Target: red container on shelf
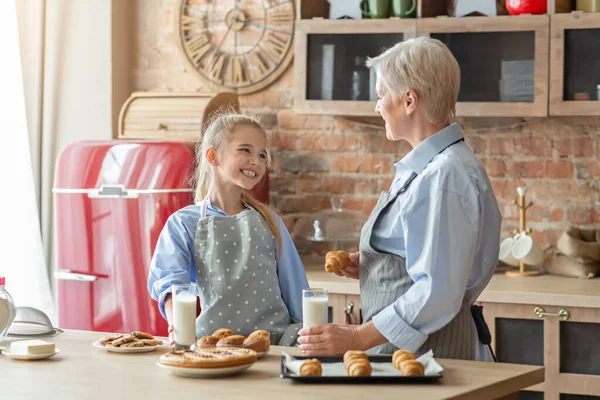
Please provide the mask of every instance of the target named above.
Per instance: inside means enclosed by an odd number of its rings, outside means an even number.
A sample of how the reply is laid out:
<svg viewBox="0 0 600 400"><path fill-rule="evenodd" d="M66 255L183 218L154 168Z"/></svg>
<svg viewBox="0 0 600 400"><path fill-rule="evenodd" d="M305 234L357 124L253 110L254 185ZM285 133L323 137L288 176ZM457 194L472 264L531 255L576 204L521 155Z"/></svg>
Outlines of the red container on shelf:
<svg viewBox="0 0 600 400"><path fill-rule="evenodd" d="M528 14L545 14L547 11L547 0L506 0L506 8L509 14L513 15Z"/></svg>

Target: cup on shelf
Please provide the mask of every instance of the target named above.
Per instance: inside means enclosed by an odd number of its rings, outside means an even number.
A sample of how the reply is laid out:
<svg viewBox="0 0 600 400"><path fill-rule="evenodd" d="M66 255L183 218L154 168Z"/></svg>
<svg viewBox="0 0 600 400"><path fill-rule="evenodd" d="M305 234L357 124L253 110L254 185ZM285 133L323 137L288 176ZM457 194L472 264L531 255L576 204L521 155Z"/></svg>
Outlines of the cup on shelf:
<svg viewBox="0 0 600 400"><path fill-rule="evenodd" d="M386 18L390 18L390 0L362 0L361 5L363 15L376 19Z"/></svg>
<svg viewBox="0 0 600 400"><path fill-rule="evenodd" d="M500 244L499 256L499 260L509 265L514 266L519 266L520 262L519 259L515 258L512 254L513 247L516 241L519 237L519 235L515 235L514 237L509 237L503 240Z"/></svg>
<svg viewBox="0 0 600 400"><path fill-rule="evenodd" d="M417 0L392 0L391 16L399 18L415 18L415 13L417 2Z"/></svg>
<svg viewBox="0 0 600 400"><path fill-rule="evenodd" d="M524 233L518 240L516 240L512 248L512 257L522 262L527 265L531 265L533 266L541 264L543 260L543 251L540 245L530 236Z"/></svg>

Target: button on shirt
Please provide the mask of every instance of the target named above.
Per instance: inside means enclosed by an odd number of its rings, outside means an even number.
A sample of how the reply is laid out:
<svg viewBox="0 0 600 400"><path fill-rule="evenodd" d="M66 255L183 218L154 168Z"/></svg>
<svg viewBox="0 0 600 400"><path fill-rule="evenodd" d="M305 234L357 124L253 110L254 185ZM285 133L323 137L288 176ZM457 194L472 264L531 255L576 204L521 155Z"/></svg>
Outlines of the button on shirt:
<svg viewBox="0 0 600 400"><path fill-rule="evenodd" d="M458 312L464 299L473 304L492 277L498 259L501 216L491 184L483 167L470 148L462 141L463 135L457 124L452 124L422 142L396 164L396 175L389 191L392 196L416 173L414 180L380 216L373 229L371 244L377 251L395 254L405 259L407 272L415 284L403 295L372 318L375 327L391 342L400 347L419 348L427 339L428 335L440 329L450 322Z"/></svg>
<svg viewBox="0 0 600 400"><path fill-rule="evenodd" d="M179 210L170 216L159 237L151 263L148 281L148 289L152 298L158 301L161 314L166 318L164 307L165 298L171 293L171 286L175 284L196 283L196 278L194 260L194 242L198 220L200 219L203 202L207 202L207 216L227 216L226 212L211 204L208 198L198 204L189 206ZM302 321L302 290L309 287L302 263L288 231L280 217L273 214L281 235L282 251L276 250L277 273L282 297L292 318L298 321Z"/></svg>

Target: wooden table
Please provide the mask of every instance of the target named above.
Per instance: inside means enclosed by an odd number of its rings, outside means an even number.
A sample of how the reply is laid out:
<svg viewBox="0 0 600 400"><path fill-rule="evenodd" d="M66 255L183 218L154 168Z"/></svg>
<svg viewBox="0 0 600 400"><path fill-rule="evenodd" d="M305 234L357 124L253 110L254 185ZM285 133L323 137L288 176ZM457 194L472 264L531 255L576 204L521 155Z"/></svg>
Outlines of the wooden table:
<svg viewBox="0 0 600 400"><path fill-rule="evenodd" d="M444 368L444 376L438 383L414 385L334 385L300 384L279 377L280 353L284 349L293 355L299 354L298 349L273 346L269 354L243 373L226 378L200 379L182 378L171 374L155 365L159 356L169 350L166 345L151 353L129 354L109 353L92 346L92 342L102 337L103 333L68 330L58 336L45 339L55 343L61 353L49 359L37 361L16 361L0 355L0 399L44 400L93 399L119 400L124 399L224 399L228 400L256 398L261 400L326 399L347 399L373 398L376 388L377 398L433 399L486 399L505 398L521 389L543 381L544 371L543 367L451 360L438 360Z"/></svg>

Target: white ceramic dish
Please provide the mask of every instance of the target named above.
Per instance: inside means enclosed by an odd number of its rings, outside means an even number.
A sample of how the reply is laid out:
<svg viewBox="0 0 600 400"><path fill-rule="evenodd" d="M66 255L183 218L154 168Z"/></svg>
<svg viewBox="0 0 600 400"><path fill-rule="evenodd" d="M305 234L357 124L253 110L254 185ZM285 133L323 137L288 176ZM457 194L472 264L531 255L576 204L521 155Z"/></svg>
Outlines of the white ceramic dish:
<svg viewBox="0 0 600 400"><path fill-rule="evenodd" d="M217 368L192 368L180 367L164 365L157 361L158 366L167 370L176 375L184 377L197 378L209 378L230 376L247 369L251 367L254 363L247 364L233 367Z"/></svg>
<svg viewBox="0 0 600 400"><path fill-rule="evenodd" d="M109 347L105 346L98 341L96 341L91 344L95 347L106 351L118 353L141 353L150 352L154 351L162 345L149 346L139 347ZM165 342L163 339L163 345Z"/></svg>
<svg viewBox="0 0 600 400"><path fill-rule="evenodd" d="M56 348L54 353L38 354L29 354L25 355L21 354L15 354L11 353L9 348L8 348L4 350L3 349L2 354L10 358L20 360L38 360L48 358L53 356L59 353L60 349Z"/></svg>
<svg viewBox="0 0 600 400"><path fill-rule="evenodd" d="M257 356L259 359L263 357L269 353L270 352L270 348L268 349L266 350L268 351L262 352L257 352Z"/></svg>

